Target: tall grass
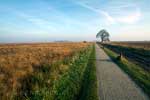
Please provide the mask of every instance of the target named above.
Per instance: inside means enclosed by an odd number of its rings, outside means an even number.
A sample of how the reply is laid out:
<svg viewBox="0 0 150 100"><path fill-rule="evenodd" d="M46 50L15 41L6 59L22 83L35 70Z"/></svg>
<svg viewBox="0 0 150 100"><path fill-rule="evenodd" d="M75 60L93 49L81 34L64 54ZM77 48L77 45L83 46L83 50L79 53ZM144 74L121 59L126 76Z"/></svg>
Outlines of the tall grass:
<svg viewBox="0 0 150 100"><path fill-rule="evenodd" d="M44 65L39 67L35 66L35 72L25 77L21 80L20 81L23 85L19 88L18 93L14 98L14 99L19 100L27 100L25 99L32 100L42 100L40 99L49 100L76 100L77 96L78 97L80 89L81 89L82 81L84 72L86 68L91 51L91 46L87 48L85 48L76 53L73 57L67 58L61 61L56 62L52 65ZM61 66L65 69L64 66L68 70L64 70L60 69L61 67L59 66ZM57 76L56 74L57 72Z"/></svg>
<svg viewBox="0 0 150 100"><path fill-rule="evenodd" d="M0 100L10 100L14 98L19 100L24 99L32 99L30 98L31 96L33 100L38 98L46 98L45 95L46 94L52 95L52 88L55 81L57 80L65 73L70 69L69 67L69 63L74 59L75 59L76 54L78 53L91 44L89 43L40 43L36 44L10 44L0 45Z"/></svg>
<svg viewBox="0 0 150 100"><path fill-rule="evenodd" d="M33 73L27 75L19 80L21 84L22 84L20 88L17 89L17 94L13 96L15 97L12 99L21 100L27 100L25 99L32 100L42 100L40 99L48 100L46 99L50 100L54 100L53 98L54 92L53 87L55 83L55 80L58 80L62 74L64 74L69 68L69 64L72 60L71 56L69 60L68 58L61 61L58 61L50 65L44 65L37 67L39 66L35 66L34 71Z"/></svg>

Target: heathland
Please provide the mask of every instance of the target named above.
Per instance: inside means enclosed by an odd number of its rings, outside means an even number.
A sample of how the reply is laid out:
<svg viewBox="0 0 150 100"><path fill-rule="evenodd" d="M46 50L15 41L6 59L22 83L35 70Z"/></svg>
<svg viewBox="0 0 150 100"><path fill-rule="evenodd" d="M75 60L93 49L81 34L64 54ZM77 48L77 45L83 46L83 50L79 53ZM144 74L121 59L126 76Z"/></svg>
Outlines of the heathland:
<svg viewBox="0 0 150 100"><path fill-rule="evenodd" d="M0 99L3 100L15 100L13 99L20 100L30 100L28 99L35 100L42 100L40 99L49 100L75 100L76 98L80 99L80 95L82 95L81 91L85 91L84 86L83 84L87 84L88 77L87 79L85 79L86 75L85 76L86 71L89 71L89 67L86 66L90 65L90 63L94 63L94 59L89 63L89 57L94 56L94 48L93 43L73 43L69 42L71 43L44 43L22 44L1 44L0 47ZM82 97L86 98L87 95L84 94ZM93 77L95 77L92 81L96 81L96 76ZM89 76L93 75L96 75L91 73L91 74ZM93 67L93 71L95 70ZM93 96L94 98L97 96ZM96 92L95 94L92 95L96 95Z"/></svg>

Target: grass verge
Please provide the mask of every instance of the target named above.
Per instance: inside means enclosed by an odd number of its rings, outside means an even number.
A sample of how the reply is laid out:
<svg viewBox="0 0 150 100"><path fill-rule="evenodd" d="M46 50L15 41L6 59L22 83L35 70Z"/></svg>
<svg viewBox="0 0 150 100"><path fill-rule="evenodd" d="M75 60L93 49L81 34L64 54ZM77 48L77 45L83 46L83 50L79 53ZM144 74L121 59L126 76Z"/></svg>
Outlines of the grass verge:
<svg viewBox="0 0 150 100"><path fill-rule="evenodd" d="M150 73L147 71L146 71L139 66L134 64L135 63L133 63L129 61L123 57L121 60L117 60L116 58L118 55L114 52L109 49L105 48L104 50L117 65L126 73L130 76L133 81L135 81L136 84L140 87L141 87L144 92L150 97Z"/></svg>
<svg viewBox="0 0 150 100"><path fill-rule="evenodd" d="M79 100L98 100L97 87L97 83L96 72L95 57L95 46L93 46L93 48L92 52L90 56L90 58L88 62L87 67L84 73L84 76L82 89L80 95Z"/></svg>
<svg viewBox="0 0 150 100"><path fill-rule="evenodd" d="M79 59L74 62L71 67L70 71L63 76L62 77L56 84L56 88L55 95L54 99L57 100L98 100L97 89L97 81L96 74L95 57L95 48L93 45L93 47L87 50L81 55L80 55Z"/></svg>
<svg viewBox="0 0 150 100"><path fill-rule="evenodd" d="M54 89L55 93L54 100L78 100L78 99L80 92L83 82L82 80L84 79L84 73L87 67L88 61L89 58L91 53L92 47L88 48L86 49L88 50L86 50L81 53L80 54L76 60L70 65L70 68L68 72L63 75L60 79L60 80L57 81L55 85L55 91Z"/></svg>

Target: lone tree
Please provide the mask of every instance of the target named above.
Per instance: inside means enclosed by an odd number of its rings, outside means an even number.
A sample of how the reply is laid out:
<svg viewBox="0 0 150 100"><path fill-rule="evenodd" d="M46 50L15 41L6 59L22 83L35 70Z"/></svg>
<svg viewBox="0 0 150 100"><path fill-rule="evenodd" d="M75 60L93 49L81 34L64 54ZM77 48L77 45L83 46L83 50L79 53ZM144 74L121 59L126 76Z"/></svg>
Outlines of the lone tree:
<svg viewBox="0 0 150 100"><path fill-rule="evenodd" d="M107 41L111 41L109 39L109 33L104 29L103 29L97 33L96 38L101 38L101 42Z"/></svg>

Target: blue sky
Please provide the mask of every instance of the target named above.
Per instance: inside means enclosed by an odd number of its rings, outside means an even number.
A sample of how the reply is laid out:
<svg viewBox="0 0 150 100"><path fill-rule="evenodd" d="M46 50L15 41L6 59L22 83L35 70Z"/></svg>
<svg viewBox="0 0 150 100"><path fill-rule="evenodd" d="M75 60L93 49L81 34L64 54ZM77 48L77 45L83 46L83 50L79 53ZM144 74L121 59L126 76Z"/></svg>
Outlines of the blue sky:
<svg viewBox="0 0 150 100"><path fill-rule="evenodd" d="M95 36L97 32L104 28L110 33L110 40L119 41L137 41L150 40L150 13L149 0L0 0L0 42L41 42L59 40L70 40L74 41L87 40L96 40Z"/></svg>

